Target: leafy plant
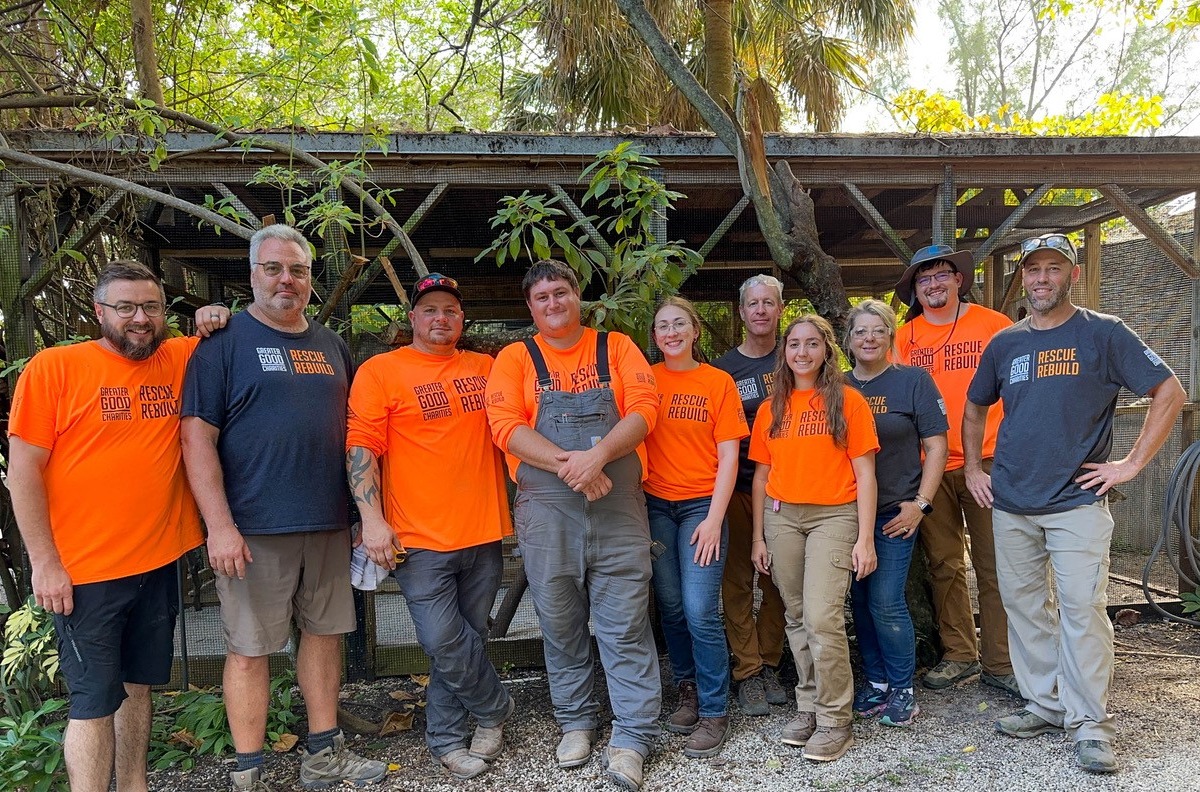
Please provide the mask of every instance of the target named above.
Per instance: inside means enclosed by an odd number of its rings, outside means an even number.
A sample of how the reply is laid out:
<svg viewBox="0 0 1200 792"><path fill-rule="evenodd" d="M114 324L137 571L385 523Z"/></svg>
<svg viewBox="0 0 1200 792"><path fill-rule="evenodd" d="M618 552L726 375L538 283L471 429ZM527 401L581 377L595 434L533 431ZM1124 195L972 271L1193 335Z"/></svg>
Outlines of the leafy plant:
<svg viewBox="0 0 1200 792"><path fill-rule="evenodd" d="M7 616L4 626L4 647L0 662L0 679L4 685L3 694L6 712L16 714L37 711L51 695L58 678L59 657L51 614L43 609L30 597L25 604Z"/></svg>
<svg viewBox="0 0 1200 792"><path fill-rule="evenodd" d="M0 717L0 788L17 792L55 792L68 790L62 749L66 720L55 715L67 706L66 700L54 698L46 701L37 708L23 711L8 710L11 714Z"/></svg>
<svg viewBox="0 0 1200 792"><path fill-rule="evenodd" d="M1182 612L1186 614L1200 613L1200 587L1193 592L1183 592L1180 597L1182 604Z"/></svg>
<svg viewBox="0 0 1200 792"><path fill-rule="evenodd" d="M599 279L600 297L584 304L585 320L596 326L623 331L645 342L654 301L677 292L683 281L695 271L701 260L699 254L678 242L660 239L668 211L683 194L665 188L651 173L658 163L626 140L600 155L582 171L580 179L591 178L579 208L593 205L604 214L576 218L572 223L561 196L531 195L528 191L501 199L501 207L491 220L491 228L502 230L496 240L475 259L493 256L499 266L524 256L531 262L557 255L573 268L585 289Z"/></svg>
<svg viewBox="0 0 1200 792"><path fill-rule="evenodd" d="M4 647L0 662L0 679L3 683L4 716L0 718L0 789L39 792L67 789L61 747L66 723L65 718L56 714L66 706L66 700L52 697L59 672L59 658L52 617L30 597L21 607L7 615L4 624Z"/></svg>

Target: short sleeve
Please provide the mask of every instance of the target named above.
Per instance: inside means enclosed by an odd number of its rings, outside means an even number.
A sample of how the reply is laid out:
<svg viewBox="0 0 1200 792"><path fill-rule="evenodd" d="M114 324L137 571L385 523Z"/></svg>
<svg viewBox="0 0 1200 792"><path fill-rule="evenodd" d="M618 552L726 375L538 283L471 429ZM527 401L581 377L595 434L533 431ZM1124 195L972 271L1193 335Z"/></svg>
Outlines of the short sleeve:
<svg viewBox="0 0 1200 792"><path fill-rule="evenodd" d="M389 401L387 391L381 377L381 366L369 358L359 369L350 388L348 406L346 448L358 447L365 448L377 457L382 456L388 448Z"/></svg>
<svg viewBox="0 0 1200 792"><path fill-rule="evenodd" d="M614 373L622 388L623 418L635 413L642 416L649 431L653 429L657 421L659 400L654 377L646 358L629 337L619 333L609 333L609 341L613 359Z"/></svg>
<svg viewBox="0 0 1200 792"><path fill-rule="evenodd" d="M518 342L509 345L500 351L491 370L486 388L486 411L494 442L503 451L507 452L509 440L518 427L529 425L525 406L526 390L523 375L523 359L529 359L522 343Z"/></svg>
<svg viewBox="0 0 1200 792"><path fill-rule="evenodd" d="M1170 367L1152 350L1145 344L1139 336L1122 321L1117 320L1110 336L1108 347L1108 362L1110 376L1116 383L1143 397L1148 392L1174 374Z"/></svg>
<svg viewBox="0 0 1200 792"><path fill-rule="evenodd" d="M19 378L13 395L8 423L8 433L32 445L52 450L57 437L56 410L64 384L61 375L63 367L47 364L48 357L43 353L34 356L28 363Z"/></svg>
<svg viewBox="0 0 1200 792"><path fill-rule="evenodd" d="M930 374L922 368L912 368L916 378L914 390L914 414L918 437L925 438L947 432L949 428L945 401Z"/></svg>
<svg viewBox="0 0 1200 792"><path fill-rule="evenodd" d="M220 430L225 427L227 415L227 382L228 372L225 365L224 347L222 340L227 334L220 334L201 341L189 362L183 386L182 415L186 417L197 417Z"/></svg>
<svg viewBox="0 0 1200 792"><path fill-rule="evenodd" d="M847 456L852 459L880 450L874 416L864 396L853 388L846 386L844 390L845 408L847 423Z"/></svg>
<svg viewBox="0 0 1200 792"><path fill-rule="evenodd" d="M768 440L768 435L772 419L770 407L771 401L763 401L758 410L750 437L749 458L755 462L770 465L771 461L771 455Z"/></svg>
<svg viewBox="0 0 1200 792"><path fill-rule="evenodd" d="M979 406L989 406L996 403L1000 399L999 387L1000 383L996 373L998 345L994 337L991 342L987 344L981 356L980 363L972 379L967 392L967 398L970 402Z"/></svg>
<svg viewBox="0 0 1200 792"><path fill-rule="evenodd" d="M749 435L749 429L736 385L730 375L717 369L713 370L719 372L718 382L721 390L715 395L717 405L714 438L718 443L730 440L739 440Z"/></svg>

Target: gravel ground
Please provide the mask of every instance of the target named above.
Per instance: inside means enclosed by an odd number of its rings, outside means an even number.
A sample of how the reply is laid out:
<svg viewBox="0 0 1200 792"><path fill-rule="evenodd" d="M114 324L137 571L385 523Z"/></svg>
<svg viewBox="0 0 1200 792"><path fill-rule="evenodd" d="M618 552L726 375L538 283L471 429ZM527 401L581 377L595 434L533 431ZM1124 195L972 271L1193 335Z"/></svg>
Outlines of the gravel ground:
<svg viewBox="0 0 1200 792"><path fill-rule="evenodd" d="M719 756L706 760L691 760L682 756L683 737L668 735L646 764L645 791L724 792L735 790L1003 790L1007 792L1079 792L1083 790L1200 792L1200 723L1200 630L1151 621L1117 630L1118 657L1111 706L1118 719L1117 752L1123 766L1120 773L1107 777L1090 775L1074 767L1071 741L1064 736L1046 736L1022 742L995 733L993 720L1020 707L1016 698L972 680L945 692L918 690L922 714L911 729L887 728L874 721L855 723L856 745L843 759L822 766L803 760L799 750L779 743L778 734L792 712L776 706L769 717L746 718L733 708L732 736ZM546 681L542 672L507 673L506 682L518 702L517 716L507 731L508 745L490 773L469 782L455 782L431 762L422 742L423 720L418 713L413 730L384 738L359 737L352 744L358 753L399 765L376 790L547 791L617 790L605 779L597 753L592 762L577 770L560 771L551 760L559 732L553 720ZM166 771L151 779L154 790L225 790L227 766L208 759L189 773ZM342 694L351 701L399 709L402 705L387 696L392 690L420 691L410 679L386 679L373 684L347 686ZM297 776L299 757L294 752L268 757L268 774L279 789L290 789ZM666 706L673 707L674 695L668 692Z"/></svg>

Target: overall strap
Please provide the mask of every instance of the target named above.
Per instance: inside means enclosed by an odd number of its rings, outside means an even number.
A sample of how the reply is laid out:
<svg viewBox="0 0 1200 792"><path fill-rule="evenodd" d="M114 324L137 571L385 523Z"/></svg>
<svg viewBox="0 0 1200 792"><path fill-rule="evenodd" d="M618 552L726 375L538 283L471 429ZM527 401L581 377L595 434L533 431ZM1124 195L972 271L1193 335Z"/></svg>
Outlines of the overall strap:
<svg viewBox="0 0 1200 792"><path fill-rule="evenodd" d="M597 371L599 386L607 388L610 387L611 379L610 368L608 354L608 331L599 331L597 338Z"/></svg>
<svg viewBox="0 0 1200 792"><path fill-rule="evenodd" d="M522 340L529 353L534 366L537 377L538 386L541 391L550 391L554 390L553 382L544 357L534 338L528 337Z"/></svg>

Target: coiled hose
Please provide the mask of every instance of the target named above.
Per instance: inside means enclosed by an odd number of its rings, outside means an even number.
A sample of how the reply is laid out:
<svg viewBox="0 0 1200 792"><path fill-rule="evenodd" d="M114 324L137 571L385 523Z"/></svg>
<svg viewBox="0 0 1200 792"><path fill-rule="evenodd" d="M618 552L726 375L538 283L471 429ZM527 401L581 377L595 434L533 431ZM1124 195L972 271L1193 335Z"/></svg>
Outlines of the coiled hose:
<svg viewBox="0 0 1200 792"><path fill-rule="evenodd" d="M1191 533L1192 518L1191 497L1200 469L1200 440L1191 444L1180 457L1170 476L1164 500L1162 531L1143 571L1142 585L1147 601L1156 612L1170 620L1200 627L1200 619L1171 614L1156 603L1150 589L1151 570L1160 555L1165 551L1166 558L1179 577L1181 588L1181 594L1188 590L1200 589L1200 581L1192 579L1190 575L1200 568L1200 540ZM1179 536L1179 558L1172 552L1170 539L1172 534ZM1181 564L1181 559L1186 559L1186 564Z"/></svg>

